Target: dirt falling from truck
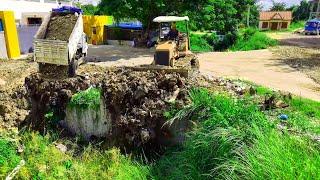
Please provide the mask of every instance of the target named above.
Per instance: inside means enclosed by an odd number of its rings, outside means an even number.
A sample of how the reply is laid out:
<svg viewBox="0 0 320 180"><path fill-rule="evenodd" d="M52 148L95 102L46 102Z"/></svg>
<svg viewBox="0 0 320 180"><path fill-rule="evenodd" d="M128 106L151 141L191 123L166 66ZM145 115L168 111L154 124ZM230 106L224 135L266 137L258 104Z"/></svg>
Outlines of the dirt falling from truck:
<svg viewBox="0 0 320 180"><path fill-rule="evenodd" d="M77 16L73 14L60 14L58 15L53 15L53 16L50 21L48 27L45 39L51 40L55 40L68 41L70 36L77 21Z"/></svg>

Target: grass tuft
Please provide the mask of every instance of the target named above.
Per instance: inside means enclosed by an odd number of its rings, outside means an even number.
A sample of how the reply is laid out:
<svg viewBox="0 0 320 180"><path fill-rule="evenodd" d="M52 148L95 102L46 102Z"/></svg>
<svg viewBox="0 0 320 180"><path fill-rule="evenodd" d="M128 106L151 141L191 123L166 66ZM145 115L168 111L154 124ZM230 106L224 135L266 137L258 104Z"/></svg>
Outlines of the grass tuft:
<svg viewBox="0 0 320 180"><path fill-rule="evenodd" d="M101 90L94 88L90 88L86 90L78 93L72 96L69 106L73 107L88 108L99 108L100 106L101 94Z"/></svg>

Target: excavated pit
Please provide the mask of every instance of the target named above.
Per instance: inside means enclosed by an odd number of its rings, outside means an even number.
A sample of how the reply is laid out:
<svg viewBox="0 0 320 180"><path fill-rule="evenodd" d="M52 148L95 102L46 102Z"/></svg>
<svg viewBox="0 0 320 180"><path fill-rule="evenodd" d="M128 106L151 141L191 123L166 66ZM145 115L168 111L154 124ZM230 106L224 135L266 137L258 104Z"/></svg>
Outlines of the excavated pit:
<svg viewBox="0 0 320 180"><path fill-rule="evenodd" d="M96 71L72 78L60 79L49 79L44 77L40 74L34 74L26 78L25 84L32 108L31 113L28 123L32 128L43 131L48 127L49 123L44 116L51 110L62 123L66 117L66 110L72 96L76 93L86 90L91 87L101 89L104 105L111 119L111 133L106 135L109 142L113 145L128 148L146 147L151 148L156 148L159 144L168 145L177 143L172 131L162 125L167 121L164 116L164 112L173 106L180 108L189 103L188 96L188 90L190 86L189 80L182 77L176 73L154 72L138 72L123 68L117 69L105 69Z"/></svg>

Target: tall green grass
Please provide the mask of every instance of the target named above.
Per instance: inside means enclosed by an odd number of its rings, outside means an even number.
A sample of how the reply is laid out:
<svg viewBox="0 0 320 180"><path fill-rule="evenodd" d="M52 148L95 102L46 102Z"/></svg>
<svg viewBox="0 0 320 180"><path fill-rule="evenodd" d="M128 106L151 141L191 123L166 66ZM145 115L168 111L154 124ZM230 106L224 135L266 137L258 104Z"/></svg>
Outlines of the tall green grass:
<svg viewBox="0 0 320 180"><path fill-rule="evenodd" d="M319 166L320 161L319 156L319 147L306 136L291 134L288 132L281 132L277 130L276 125L277 121L270 121L254 102L246 99L234 99L226 95L217 94L213 94L204 89L194 89L190 94L193 103L189 106L177 113L172 121L184 120L192 120L197 123L193 130L189 133L186 141L181 147L173 148L168 152L153 166L152 171L156 179L162 179L163 176L167 179L293 179L298 178L315 179L320 178L319 173L315 172L315 167ZM267 92L265 88L260 91Z"/></svg>
<svg viewBox="0 0 320 180"><path fill-rule="evenodd" d="M310 139L291 135L287 133L281 134L274 130L266 134L261 133L254 143L252 147L246 147L243 154L240 155L240 159L228 165L228 166L235 170L230 173L224 175L225 178L234 179L320 179L320 171L317 170L320 166L320 154L319 147L313 142Z"/></svg>

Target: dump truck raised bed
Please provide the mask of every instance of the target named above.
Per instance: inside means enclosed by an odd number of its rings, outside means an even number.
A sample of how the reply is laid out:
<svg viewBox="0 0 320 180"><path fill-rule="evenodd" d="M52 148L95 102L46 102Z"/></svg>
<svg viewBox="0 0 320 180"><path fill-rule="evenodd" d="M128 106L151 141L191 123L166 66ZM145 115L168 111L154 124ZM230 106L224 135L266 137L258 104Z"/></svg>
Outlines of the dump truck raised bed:
<svg viewBox="0 0 320 180"><path fill-rule="evenodd" d="M35 36L34 43L34 59L39 65L39 69L40 73L52 73L61 74L64 70L70 77L75 76L78 65L82 63L87 53L88 45L87 46L86 36L83 31L83 21L81 13L76 12L71 10L67 11L62 11L59 9L54 9L44 20L38 31Z"/></svg>

